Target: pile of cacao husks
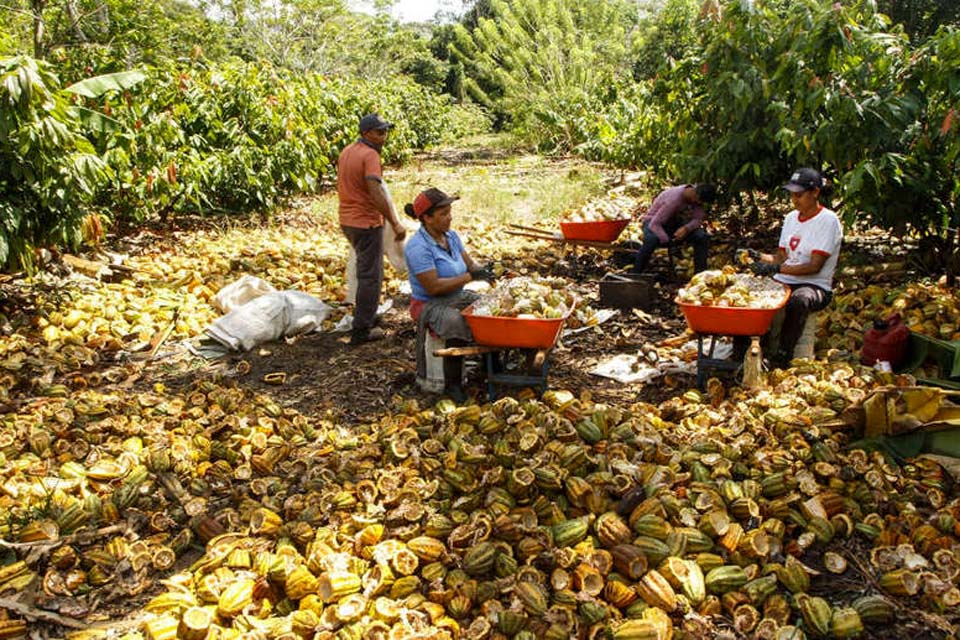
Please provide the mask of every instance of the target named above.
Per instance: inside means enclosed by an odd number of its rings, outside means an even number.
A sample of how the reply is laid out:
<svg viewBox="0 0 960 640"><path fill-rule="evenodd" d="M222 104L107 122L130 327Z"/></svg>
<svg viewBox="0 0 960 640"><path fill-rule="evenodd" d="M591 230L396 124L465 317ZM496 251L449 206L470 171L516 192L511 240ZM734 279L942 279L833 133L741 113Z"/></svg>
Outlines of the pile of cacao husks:
<svg viewBox="0 0 960 640"><path fill-rule="evenodd" d="M877 385L899 381L889 375L840 363L811 363L771 375L771 388L750 394L712 382L705 394L692 391L660 405L604 406L559 390L459 408L444 400L430 409L402 400L376 423L350 427L303 415L245 391L206 382L181 395L159 388L137 395L80 391L67 398L37 399L4 419L3 538L51 548L31 566L22 560L2 568L0 591L25 589L32 579L51 604L68 597L85 602L139 592L161 577L168 590L148 602L141 632L147 638L303 637L308 638L562 638L785 637L855 637L889 622L906 602L938 620L960 603L956 497L940 465L922 460L899 466L861 450L844 450L851 433L843 417ZM182 571L171 571L180 557L196 544L205 545L205 554ZM830 587L846 575L846 590ZM90 629L75 637L97 637Z"/></svg>
<svg viewBox="0 0 960 640"><path fill-rule="evenodd" d="M552 389L539 399L528 391L487 404L457 407L446 401L430 407L397 398L392 411L362 425L343 425L330 415L308 416L224 381L202 380L186 390L123 385L140 371L127 356L154 348L162 336L185 341L216 316L208 301L219 288L244 272L260 276L279 288L300 288L328 301L340 296L345 245L334 230L295 229L159 240L150 252L128 260L137 273L117 284L70 277L59 288L27 283L35 310L28 325L9 313L0 343L0 535L8 552L0 571L0 597L29 593L32 608L82 620L103 605L154 592L130 638L568 638L867 637L906 615L945 636L954 633L960 581L956 490L943 468L928 459L896 463L847 445L858 437L857 408L875 387L910 381L839 361L808 363L770 375L767 389L748 393L712 380L704 393L691 391L661 404L596 405L589 397ZM837 295L823 328L833 348L853 334L849 320L900 311L914 328L946 338L943 326L956 321L957 298L937 284L917 284ZM515 274L543 268L535 253L505 251L498 259ZM21 637L37 619L12 609L0 623L0 637ZM73 638L120 637L109 625L94 625ZM474 238L483 247L490 229L479 229Z"/></svg>

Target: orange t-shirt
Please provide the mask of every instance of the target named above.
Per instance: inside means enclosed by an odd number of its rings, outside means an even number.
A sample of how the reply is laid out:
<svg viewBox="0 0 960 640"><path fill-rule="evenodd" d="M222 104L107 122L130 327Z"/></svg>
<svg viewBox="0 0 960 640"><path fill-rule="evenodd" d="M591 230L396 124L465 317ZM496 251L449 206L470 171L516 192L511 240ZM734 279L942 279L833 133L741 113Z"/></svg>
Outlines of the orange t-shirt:
<svg viewBox="0 0 960 640"><path fill-rule="evenodd" d="M343 149L338 160L338 173L339 221L341 225L360 228L369 228L383 226L384 220L368 191L367 177L371 176L382 180L382 167L379 154L374 148L361 142L356 142Z"/></svg>

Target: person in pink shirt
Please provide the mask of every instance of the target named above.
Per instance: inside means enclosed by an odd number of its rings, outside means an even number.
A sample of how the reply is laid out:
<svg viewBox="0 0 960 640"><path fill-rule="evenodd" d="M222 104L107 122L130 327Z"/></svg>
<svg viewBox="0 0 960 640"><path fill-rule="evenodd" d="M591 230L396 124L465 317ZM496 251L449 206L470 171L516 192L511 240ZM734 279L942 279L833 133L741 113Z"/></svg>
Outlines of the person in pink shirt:
<svg viewBox="0 0 960 640"><path fill-rule="evenodd" d="M643 226L643 243L637 254L633 269L633 273L641 273L646 269L654 251L659 247L688 241L693 247L695 273L707 269L708 236L702 225L705 215L703 205L713 202L716 196L716 186L706 183L693 185L686 184L666 189L659 194L641 219Z"/></svg>

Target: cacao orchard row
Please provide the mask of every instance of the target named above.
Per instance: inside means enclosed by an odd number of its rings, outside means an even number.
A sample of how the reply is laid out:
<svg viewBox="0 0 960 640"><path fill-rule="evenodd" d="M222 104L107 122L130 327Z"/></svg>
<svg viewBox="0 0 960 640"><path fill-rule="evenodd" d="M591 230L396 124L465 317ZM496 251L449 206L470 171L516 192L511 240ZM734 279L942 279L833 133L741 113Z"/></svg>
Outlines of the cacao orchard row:
<svg viewBox="0 0 960 640"><path fill-rule="evenodd" d="M402 77L368 80L302 75L264 65L235 62L207 66L201 62L98 77L64 88L50 64L22 56L0 60L0 127L5 132L0 145L0 262L9 268L29 267L33 248L48 245L75 246L81 239L81 220L90 214L135 222L178 214L234 213L268 209L292 194L312 191L333 178L337 153L355 138L359 116L375 110L397 124L383 155L388 162L409 159L414 149L425 148L466 127L484 127L482 113L452 105L448 98L430 95L412 81Z"/></svg>

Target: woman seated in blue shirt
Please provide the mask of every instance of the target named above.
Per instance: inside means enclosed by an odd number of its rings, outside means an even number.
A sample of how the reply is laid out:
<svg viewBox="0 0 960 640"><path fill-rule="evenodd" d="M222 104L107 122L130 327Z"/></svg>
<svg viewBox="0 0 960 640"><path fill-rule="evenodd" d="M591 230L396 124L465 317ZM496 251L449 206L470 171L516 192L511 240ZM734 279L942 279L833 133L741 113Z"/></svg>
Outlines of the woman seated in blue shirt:
<svg viewBox="0 0 960 640"><path fill-rule="evenodd" d="M475 262L468 254L458 234L451 230L452 212L451 204L459 197L449 196L435 187L419 193L412 204L405 204L404 211L410 216L420 221L421 227L407 242L404 250L412 291L410 314L418 323L416 347L417 359L417 377L426 377L426 361L424 343L428 330L446 341L447 346L459 346L472 341L472 333L459 311L477 299L477 295L462 288L465 284L474 280L492 280L492 270ZM466 400L466 395L461 386L462 376L462 358L449 357L444 359L445 393L458 403Z"/></svg>

